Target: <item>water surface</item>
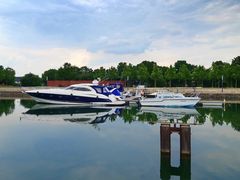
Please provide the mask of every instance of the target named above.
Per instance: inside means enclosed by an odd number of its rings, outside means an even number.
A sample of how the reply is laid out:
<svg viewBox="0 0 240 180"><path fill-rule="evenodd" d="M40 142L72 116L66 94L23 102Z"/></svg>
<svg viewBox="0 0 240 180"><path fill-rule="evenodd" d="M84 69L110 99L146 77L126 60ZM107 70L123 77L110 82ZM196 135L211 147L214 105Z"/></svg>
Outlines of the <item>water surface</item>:
<svg viewBox="0 0 240 180"><path fill-rule="evenodd" d="M143 108L131 107L117 108L103 107L93 108L70 106L39 105L29 100L14 99L16 100L0 100L0 179L101 179L197 179L239 179L240 171L240 158L239 154L240 144L240 104L228 104L223 108L199 108L195 109L173 108ZM166 152L166 141L170 136L170 153ZM163 132L164 126L169 127L169 131Z"/></svg>

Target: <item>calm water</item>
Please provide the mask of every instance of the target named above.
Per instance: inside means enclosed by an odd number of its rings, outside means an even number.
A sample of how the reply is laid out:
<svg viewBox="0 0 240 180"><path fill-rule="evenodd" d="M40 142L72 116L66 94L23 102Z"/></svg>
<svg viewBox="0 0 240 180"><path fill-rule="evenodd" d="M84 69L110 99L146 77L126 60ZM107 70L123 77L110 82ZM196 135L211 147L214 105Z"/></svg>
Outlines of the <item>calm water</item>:
<svg viewBox="0 0 240 180"><path fill-rule="evenodd" d="M227 104L225 108L170 109L166 108L138 108L134 107L120 108L99 108L59 107L47 105L37 105L32 101L15 99L17 100L0 100L0 179L42 179L132 179L187 179L239 179L240 173L240 104ZM168 128L170 123L172 128ZM179 124L189 124L184 126ZM170 140L170 146L167 145Z"/></svg>

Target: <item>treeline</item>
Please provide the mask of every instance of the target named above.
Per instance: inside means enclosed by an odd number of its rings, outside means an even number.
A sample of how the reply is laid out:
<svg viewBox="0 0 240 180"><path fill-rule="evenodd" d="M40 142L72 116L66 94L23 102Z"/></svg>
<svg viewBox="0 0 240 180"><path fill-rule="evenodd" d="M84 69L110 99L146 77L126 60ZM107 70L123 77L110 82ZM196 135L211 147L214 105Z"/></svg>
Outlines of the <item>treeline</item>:
<svg viewBox="0 0 240 180"><path fill-rule="evenodd" d="M141 84L151 87L173 87L190 86L213 87L222 87L222 77L224 87L240 87L240 56L233 58L231 63L227 63L222 61L217 61L213 62L211 68L206 68L203 66L195 65L187 63L185 60L178 60L174 65L169 67L161 66L157 65L157 63L152 61L144 61L136 65L130 64L132 63L121 62L115 67L111 67L107 69L103 67L94 70L85 66L81 67L73 66L67 62L63 66L58 69L50 69L46 71L42 74L42 78L45 83L48 80L92 80L97 78L101 78L103 80L124 80L127 86L131 86Z"/></svg>
<svg viewBox="0 0 240 180"><path fill-rule="evenodd" d="M141 84L143 84L149 87L179 87L188 86L193 87L197 86L202 87L221 87L223 82L223 87L240 87L240 56L239 56L232 59L231 63L221 61L217 61L213 62L210 68L206 68L203 66L190 64L183 60L179 60L173 65L169 67L156 65L158 63L151 61L144 61L136 65L130 64L132 63L121 62L115 67L106 68L102 67L94 70L86 66L79 67L71 65L70 63L66 63L61 67L57 69L50 69L44 72L41 77L37 75L30 73L26 74L21 79L21 86L38 86L43 84L46 85L47 80L92 80L98 78L102 80L124 80L127 86L131 86ZM9 80L6 79L4 80L1 79L1 84L11 84ZM15 74L15 71L9 68L4 69L3 67L1 68L5 70L8 69L8 71L13 73L12 78ZM1 78L8 77L7 75L0 75ZM4 74L10 74L9 72Z"/></svg>

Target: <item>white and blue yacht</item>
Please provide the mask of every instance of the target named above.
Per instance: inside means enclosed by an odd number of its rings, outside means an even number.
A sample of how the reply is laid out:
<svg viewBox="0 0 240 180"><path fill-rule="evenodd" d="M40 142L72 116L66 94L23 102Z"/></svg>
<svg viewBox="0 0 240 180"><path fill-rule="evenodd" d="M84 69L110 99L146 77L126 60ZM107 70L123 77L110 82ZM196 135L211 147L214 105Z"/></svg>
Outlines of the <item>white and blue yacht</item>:
<svg viewBox="0 0 240 180"><path fill-rule="evenodd" d="M42 89L25 91L25 92L38 102L42 103L59 104L70 104L95 105L124 105L125 101L119 96L119 92L117 90L111 91L105 86L103 86L95 84L76 84L65 88L46 89Z"/></svg>

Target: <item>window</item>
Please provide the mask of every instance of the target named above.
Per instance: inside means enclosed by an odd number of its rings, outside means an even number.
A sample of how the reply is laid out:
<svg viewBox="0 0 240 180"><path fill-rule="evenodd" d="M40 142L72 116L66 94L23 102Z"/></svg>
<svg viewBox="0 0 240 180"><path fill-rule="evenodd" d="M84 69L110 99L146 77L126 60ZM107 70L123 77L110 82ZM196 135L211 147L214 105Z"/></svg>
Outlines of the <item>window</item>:
<svg viewBox="0 0 240 180"><path fill-rule="evenodd" d="M90 89L83 87L75 87L74 90L81 91L92 91Z"/></svg>
<svg viewBox="0 0 240 180"><path fill-rule="evenodd" d="M163 96L163 98L173 98L173 96Z"/></svg>
<svg viewBox="0 0 240 180"><path fill-rule="evenodd" d="M73 90L75 88L73 86L69 86L69 87L64 88L67 90Z"/></svg>
<svg viewBox="0 0 240 180"><path fill-rule="evenodd" d="M98 87L94 87L94 88L97 93L101 93L102 95L102 88Z"/></svg>

